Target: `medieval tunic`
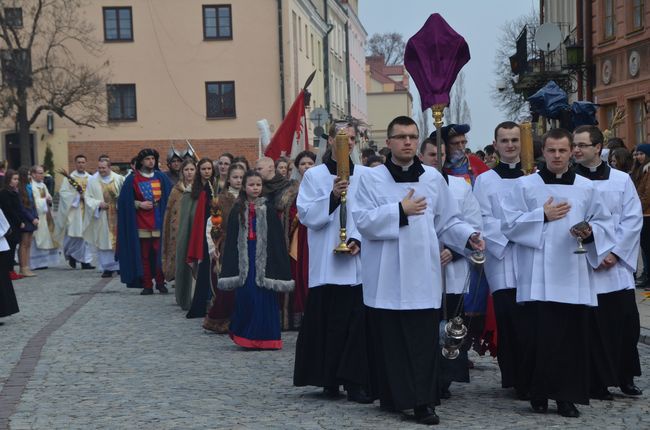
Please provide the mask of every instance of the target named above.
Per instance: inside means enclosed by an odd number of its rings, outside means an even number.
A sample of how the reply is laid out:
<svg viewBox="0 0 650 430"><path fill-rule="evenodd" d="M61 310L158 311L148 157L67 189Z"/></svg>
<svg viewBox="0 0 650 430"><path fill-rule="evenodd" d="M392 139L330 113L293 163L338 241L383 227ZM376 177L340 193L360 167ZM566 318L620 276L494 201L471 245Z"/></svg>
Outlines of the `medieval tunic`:
<svg viewBox="0 0 650 430"><path fill-rule="evenodd" d="M55 236L59 242L63 238L64 257L67 259L71 257L75 260L82 263L91 263L93 258L94 251L91 246L83 239L84 217L84 199L76 189L65 179L62 184L59 191L59 204L57 214L55 221L56 227L56 232ZM81 187L85 194L87 185L90 175L86 172L81 173L75 170L69 174Z"/></svg>
<svg viewBox="0 0 650 430"><path fill-rule="evenodd" d="M58 244L53 238L54 226L51 204L48 203L48 198L51 203L51 197L46 185L44 182L37 182L32 180L31 187L35 207L39 220L39 224L34 232L33 239L31 244L30 261L30 269L42 268L56 265L59 261Z"/></svg>
<svg viewBox="0 0 650 430"><path fill-rule="evenodd" d="M191 198L191 189L187 188L184 192L180 201L179 224L176 242L175 255L176 253L175 278L175 294L176 302L183 310L187 311L191 305L195 281L193 276L191 267L185 263L195 214L197 200Z"/></svg>
<svg viewBox="0 0 650 430"><path fill-rule="evenodd" d="M394 165L389 156L386 164L371 169L361 177L353 213L356 225L363 238L362 262L363 266L363 298L369 314L370 337L374 348L372 359L372 375L373 393L378 394L382 407L403 410L438 403L436 368L439 354L438 335L442 291L441 286L440 244L438 237L452 250L462 254L469 238L475 229L460 220L460 213L451 191L438 171L428 166L423 166L416 157L407 169ZM428 206L422 216L406 216L401 207L401 202L411 189L415 190L413 198L424 197Z"/></svg>
<svg viewBox="0 0 650 430"><path fill-rule="evenodd" d="M0 211L0 317L5 317L19 312L17 301L9 273L12 269L12 265L13 255L11 255L10 247L6 237L12 227L1 209Z"/></svg>
<svg viewBox="0 0 650 430"><path fill-rule="evenodd" d="M236 289L235 307L230 326L230 335L234 343L245 348L262 349L281 349L282 345L277 292L287 292L293 290L294 282L291 278L288 255L279 218L264 198L259 198L252 202L246 202L243 209L240 204L235 204L229 216L222 268L218 282L218 288L226 290Z"/></svg>
<svg viewBox="0 0 650 430"><path fill-rule="evenodd" d="M98 253L98 262L102 271L119 271L119 264L115 259L115 254L117 234L117 201L124 179L121 175L111 171L106 177L100 175L94 176L88 181L85 197L84 232L84 239L95 247ZM99 203L106 203L108 208L100 210Z"/></svg>
<svg viewBox="0 0 650 430"><path fill-rule="evenodd" d="M592 372L592 389L598 389L610 386L619 386L633 383L633 376L641 376L641 370L637 345L640 334L640 320L636 302L634 273L638 260L640 232L643 224L643 218L640 201L633 183L629 175L623 172L612 169L605 163L601 163L597 168L587 168L578 164L576 173L592 180L595 187L601 194L602 200L612 214L612 222L615 245L611 252L617 256L618 263L610 269L595 270L592 275L592 283L598 295L598 306L591 309L591 335L590 344Z"/></svg>
<svg viewBox="0 0 650 430"><path fill-rule="evenodd" d="M191 185L186 187L182 181L177 181L173 187L170 194L167 207L164 218L162 237L162 262L163 272L166 281L171 281L175 279L176 263L176 250L180 221L181 201L183 196L186 191L190 191ZM171 180L170 175L170 171L165 174ZM185 263L179 260L181 264Z"/></svg>
<svg viewBox="0 0 650 430"><path fill-rule="evenodd" d="M452 252L453 260L445 266L445 283L446 293L445 297L446 319L449 320L458 315L463 317L467 326L471 321L464 318L463 305L463 300L470 282L470 266L464 255ZM472 188L464 178L449 176L443 173L453 197L459 208L462 220L469 224L477 231L482 231L482 223L480 207L472 192ZM442 388L448 388L451 381L462 382L469 382L468 353L469 346L468 342L463 345L457 358L452 361L441 357L439 377ZM445 319L444 312L441 318ZM471 252L466 250L465 254Z"/></svg>
<svg viewBox="0 0 650 430"><path fill-rule="evenodd" d="M518 270L516 276L518 302L525 302L530 320L525 321L528 332L521 385L523 392L529 392L532 400L551 399L574 403L589 404L588 308L597 304L595 289L591 287L592 273L591 267L597 267L614 246L609 235L611 214L602 201L592 182L569 170L562 175L557 175L544 168L537 173L517 179L511 191L501 202L504 216L503 231L508 239L515 243L515 259ZM593 241L585 244L588 254L574 254L578 242L570 233L571 226L586 220L591 224ZM564 200L572 206L565 218L546 222L543 205L552 196L556 205Z"/></svg>
<svg viewBox="0 0 650 430"><path fill-rule="evenodd" d="M523 305L517 305L515 276L516 266L513 249L514 245L502 232L501 224L504 219L502 201L512 189L516 179L524 175L521 164L498 163L495 168L479 176L475 182L474 193L480 205L483 221L483 236L486 242L486 259L484 270L493 297L497 327L497 357L501 375L501 383L503 388L514 387L519 390L518 375L521 370L524 340L527 334L522 328L526 326L522 321L526 316ZM523 396L527 393L518 393Z"/></svg>
<svg viewBox="0 0 650 430"><path fill-rule="evenodd" d="M337 163L330 158L325 163L307 170L301 183L297 200L298 216L308 230L309 264L309 289L304 316L297 340L294 373L294 385L301 386L337 387L341 384L352 386L367 386L369 381L368 368L368 357L362 289L361 264L360 255L338 254L333 252L340 242L340 202L332 193L334 180L337 172ZM347 239L362 243L361 236L357 230L352 214L358 195L359 179L369 168L354 164L350 161L350 183L347 193L347 215L346 219Z"/></svg>

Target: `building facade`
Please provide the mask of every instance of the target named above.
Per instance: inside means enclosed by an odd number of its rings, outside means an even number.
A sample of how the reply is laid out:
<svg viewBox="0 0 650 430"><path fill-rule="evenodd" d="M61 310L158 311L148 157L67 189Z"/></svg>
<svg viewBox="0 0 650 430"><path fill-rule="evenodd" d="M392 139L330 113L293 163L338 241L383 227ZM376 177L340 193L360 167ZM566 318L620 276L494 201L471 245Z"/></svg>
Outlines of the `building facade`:
<svg viewBox="0 0 650 430"><path fill-rule="evenodd" d="M599 121L603 129L610 124L616 108L625 110L625 120L615 131L616 136L621 138L629 148L644 142L650 142L650 5L645 0L594 0L589 3L592 33L592 61L594 69L593 89L594 101L601 105L599 112Z"/></svg>
<svg viewBox="0 0 650 430"><path fill-rule="evenodd" d="M312 72L317 72L310 86L311 100L306 112L318 107L329 107L333 117L345 117L348 98L346 60L348 53L345 37L348 20L345 8L336 0L258 0L252 8L250 0L232 0L227 3L214 4L200 0L158 0L154 2L127 0L88 0L80 12L94 28L94 37L103 45L101 55L94 56L72 47L75 59L92 67L105 67L111 72L107 87L106 123L94 128L79 127L55 116L53 131L46 132L46 114L32 127L36 160L42 162L46 146L53 148L56 167L70 167L76 154L86 155L93 170L100 154L108 154L114 163L127 163L143 147L156 147L163 159L170 147L184 148L189 140L200 156L214 158L226 151L255 160L259 153L257 120L268 119L273 133ZM13 123L2 123L2 158L15 158L16 145L12 143Z"/></svg>
<svg viewBox="0 0 650 430"><path fill-rule="evenodd" d="M348 111L351 116L363 123L367 123L368 119L368 111L366 91L365 54L366 42L368 34L362 24L358 17L358 0L343 0L342 3L346 10L348 18L347 30L348 48L348 96Z"/></svg>
<svg viewBox="0 0 650 430"><path fill-rule="evenodd" d="M379 148L384 147L387 136L386 127L391 120L399 115L411 116L413 103L411 95L408 90L409 78L404 65L397 65L389 66L385 65L383 56L371 56L366 58L366 89L368 104L368 120L371 136L370 143Z"/></svg>

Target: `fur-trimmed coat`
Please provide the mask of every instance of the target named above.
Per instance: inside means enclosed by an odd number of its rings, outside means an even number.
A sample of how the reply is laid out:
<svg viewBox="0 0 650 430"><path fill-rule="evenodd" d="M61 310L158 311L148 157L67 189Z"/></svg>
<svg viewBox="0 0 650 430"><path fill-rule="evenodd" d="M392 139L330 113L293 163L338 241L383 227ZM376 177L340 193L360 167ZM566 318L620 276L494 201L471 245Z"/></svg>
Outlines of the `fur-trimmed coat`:
<svg viewBox="0 0 650 430"><path fill-rule="evenodd" d="M256 275L255 284L260 287L279 292L288 292L293 290L295 282L291 279L290 262L284 236L284 232L280 221L274 209L265 198L258 198L255 202L256 230L256 259L255 263ZM241 205L238 201L233 207L229 217L221 272L218 281L218 288L224 290L231 290L244 285L248 276L249 265L248 256L248 236L249 214L248 208L244 208L244 221L241 220Z"/></svg>

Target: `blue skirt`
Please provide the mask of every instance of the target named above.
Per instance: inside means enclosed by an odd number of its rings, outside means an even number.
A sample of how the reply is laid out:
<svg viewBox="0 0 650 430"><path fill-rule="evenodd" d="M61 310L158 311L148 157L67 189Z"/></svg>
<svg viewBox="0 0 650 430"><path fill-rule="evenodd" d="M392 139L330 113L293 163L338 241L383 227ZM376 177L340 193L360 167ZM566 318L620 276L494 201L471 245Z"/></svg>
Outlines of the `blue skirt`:
<svg viewBox="0 0 650 430"><path fill-rule="evenodd" d="M248 240L248 251L249 265L248 276L244 285L236 290L234 311L231 318L230 335L234 343L245 348L258 349L282 349L279 306L276 292L257 286L255 282L256 274L255 266L256 258L256 240Z"/></svg>

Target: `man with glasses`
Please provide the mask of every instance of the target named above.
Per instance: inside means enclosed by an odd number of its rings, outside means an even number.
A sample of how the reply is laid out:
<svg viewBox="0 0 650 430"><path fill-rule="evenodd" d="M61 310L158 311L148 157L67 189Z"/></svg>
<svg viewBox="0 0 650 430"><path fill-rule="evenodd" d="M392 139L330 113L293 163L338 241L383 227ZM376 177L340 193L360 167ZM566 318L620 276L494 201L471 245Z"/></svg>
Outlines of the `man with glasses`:
<svg viewBox="0 0 650 430"><path fill-rule="evenodd" d="M591 309L590 363L591 367L591 398L603 400L614 400L613 396L608 390L608 386L619 386L623 393L637 396L643 393L633 383L634 376L641 376L641 371L637 345L640 334L640 319L636 303L634 273L638 259L641 229L643 222L641 203L629 174L610 168L600 157L604 140L602 132L595 126L585 125L577 128L573 135L575 145L573 154L576 161L576 173L591 180L612 214L612 229L616 245L592 275L592 284L597 294L598 306Z"/></svg>
<svg viewBox="0 0 650 430"><path fill-rule="evenodd" d="M371 362L373 390L378 396L382 410L396 411L413 410L417 421L423 424L437 424L439 420L434 408L439 402L437 374L437 362L439 354L438 332L442 294L441 284L440 241L458 253L463 253L466 247L483 250L485 245L475 228L461 221L458 206L442 175L431 167L423 165L416 155L420 135L416 124L410 117L400 116L391 121L387 128L387 146L391 151L384 164L368 170L360 179L352 214L363 239L363 299L367 308L371 341L374 349Z"/></svg>

